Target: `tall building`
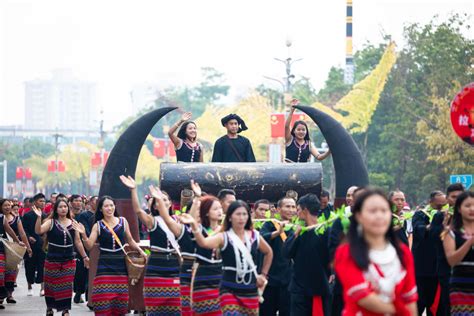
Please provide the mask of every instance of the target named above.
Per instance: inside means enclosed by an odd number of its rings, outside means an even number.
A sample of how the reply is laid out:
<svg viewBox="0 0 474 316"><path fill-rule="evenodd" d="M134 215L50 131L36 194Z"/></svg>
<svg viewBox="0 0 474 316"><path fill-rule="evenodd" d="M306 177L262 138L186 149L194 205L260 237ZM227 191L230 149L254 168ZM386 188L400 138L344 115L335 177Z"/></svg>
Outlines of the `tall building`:
<svg viewBox="0 0 474 316"><path fill-rule="evenodd" d="M94 83L82 81L74 77L72 71L68 69L60 69L52 72L52 78L48 80L38 79L25 82L25 127L29 129L49 129L85 131L95 129L97 129L99 118L96 103L95 91L96 87Z"/></svg>

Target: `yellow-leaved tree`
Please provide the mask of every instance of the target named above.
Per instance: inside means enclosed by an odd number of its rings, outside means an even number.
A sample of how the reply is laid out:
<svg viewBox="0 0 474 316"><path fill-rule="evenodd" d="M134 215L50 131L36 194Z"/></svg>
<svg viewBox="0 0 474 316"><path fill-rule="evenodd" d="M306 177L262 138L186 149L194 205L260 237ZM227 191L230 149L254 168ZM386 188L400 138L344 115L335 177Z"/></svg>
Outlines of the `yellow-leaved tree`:
<svg viewBox="0 0 474 316"><path fill-rule="evenodd" d="M395 43L391 42L387 47L378 65L363 79L355 85L352 90L339 101L336 104L333 108L326 106L321 103L317 102L312 105L316 108L330 115L337 120L350 132L354 134L365 134L364 146L363 151L365 158L365 151L367 140L367 130L377 106L379 99L391 70L396 61Z"/></svg>

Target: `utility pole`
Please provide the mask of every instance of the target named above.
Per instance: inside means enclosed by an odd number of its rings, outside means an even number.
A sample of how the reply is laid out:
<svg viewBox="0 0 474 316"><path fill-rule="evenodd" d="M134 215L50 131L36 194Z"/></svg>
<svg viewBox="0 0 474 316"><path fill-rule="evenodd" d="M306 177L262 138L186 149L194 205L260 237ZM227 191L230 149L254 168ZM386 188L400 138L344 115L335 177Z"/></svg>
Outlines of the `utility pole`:
<svg viewBox="0 0 474 316"><path fill-rule="evenodd" d="M288 49L288 57L285 59L273 58L276 60L283 63L285 66L285 70L286 76L282 78L284 80L277 79L272 77L264 76L264 78L278 82L282 85L283 89L283 93L284 95L282 104L285 104L285 95L287 95L291 94L292 88L292 84L291 80L295 78L295 76L292 72L291 68L294 63L302 60L302 58L301 58L294 60L290 57L290 49L292 45L292 41L289 39L287 39L285 44Z"/></svg>
<svg viewBox="0 0 474 316"><path fill-rule="evenodd" d="M3 188L2 197L5 198L7 197L7 163L8 165L7 160L3 160L3 162L0 162L0 166L1 164L3 167Z"/></svg>
<svg viewBox="0 0 474 316"><path fill-rule="evenodd" d="M55 191L58 192L59 190L59 166L59 162L58 158L59 152L59 141L61 137L63 137L64 136L58 133L58 129L56 126L56 133L52 135L54 137L55 141Z"/></svg>

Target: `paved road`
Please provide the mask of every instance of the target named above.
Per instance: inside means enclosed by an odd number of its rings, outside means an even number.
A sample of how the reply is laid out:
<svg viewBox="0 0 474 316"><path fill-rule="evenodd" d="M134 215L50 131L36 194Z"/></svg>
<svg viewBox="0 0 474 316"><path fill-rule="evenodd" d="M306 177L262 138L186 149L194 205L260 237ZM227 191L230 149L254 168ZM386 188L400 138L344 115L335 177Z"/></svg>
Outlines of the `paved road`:
<svg viewBox="0 0 474 316"><path fill-rule="evenodd" d="M16 287L13 295L17 302L16 304L8 304L4 302L6 309L4 310L0 310L0 315L14 315L35 316L46 315L46 307L45 298L39 296L40 285L33 285L33 296L27 296L27 284L23 265L21 266L17 281L18 286ZM71 316L80 315L94 316L93 312L90 312L85 303L79 304L72 303L72 311L70 312ZM55 315L60 315L62 314L56 311Z"/></svg>

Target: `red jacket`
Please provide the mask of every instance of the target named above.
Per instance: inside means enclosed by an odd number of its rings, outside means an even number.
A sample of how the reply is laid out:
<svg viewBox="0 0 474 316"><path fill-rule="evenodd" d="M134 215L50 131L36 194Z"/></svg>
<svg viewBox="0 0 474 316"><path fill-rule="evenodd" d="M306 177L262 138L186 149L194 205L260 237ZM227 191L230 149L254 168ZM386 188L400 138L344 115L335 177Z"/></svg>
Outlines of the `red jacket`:
<svg viewBox="0 0 474 316"><path fill-rule="evenodd" d="M357 315L370 316L383 316L383 314L371 312L358 305L358 301L377 291L373 284L364 278L364 272L358 267L350 254L349 244L343 244L336 251L334 263L335 270L339 280L341 281L343 289L344 305L343 316L353 316ZM417 301L418 297L415 278L413 257L408 247L404 244L400 242L400 247L403 253L403 260L405 264L406 274L396 285L394 291L394 303L397 310L396 315L410 315L405 306ZM383 276L381 271L375 264L375 267L380 275Z"/></svg>

